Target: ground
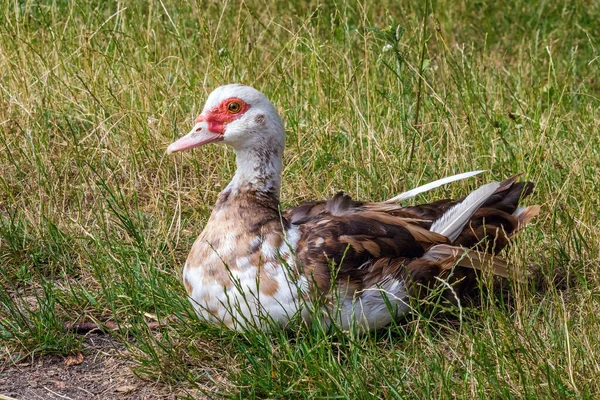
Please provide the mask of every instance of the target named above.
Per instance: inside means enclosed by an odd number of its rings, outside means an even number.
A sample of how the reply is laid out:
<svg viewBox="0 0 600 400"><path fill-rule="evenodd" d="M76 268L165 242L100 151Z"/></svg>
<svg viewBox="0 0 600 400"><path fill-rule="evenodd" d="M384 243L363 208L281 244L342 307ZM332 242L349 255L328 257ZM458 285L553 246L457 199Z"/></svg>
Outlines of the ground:
<svg viewBox="0 0 600 400"><path fill-rule="evenodd" d="M65 399L129 399L133 400L172 399L184 392L163 384L144 381L135 376L131 369L133 363L128 360L128 355L124 346L109 335L92 333L86 336L81 353L69 356L55 355L47 355L21 360L14 364L4 363L0 369L0 394L24 400L42 399L46 400ZM198 393L195 398L203 398ZM83 357L78 360L79 354Z"/></svg>

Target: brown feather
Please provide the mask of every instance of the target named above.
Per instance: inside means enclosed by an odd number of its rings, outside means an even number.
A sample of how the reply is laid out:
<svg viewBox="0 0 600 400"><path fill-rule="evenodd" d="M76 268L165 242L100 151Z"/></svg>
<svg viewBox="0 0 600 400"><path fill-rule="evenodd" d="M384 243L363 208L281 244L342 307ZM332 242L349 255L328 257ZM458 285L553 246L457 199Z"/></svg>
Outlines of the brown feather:
<svg viewBox="0 0 600 400"><path fill-rule="evenodd" d="M517 217L518 222L518 226L516 230L512 233L511 237L515 235L519 231L531 222L532 219L536 217L539 213L541 208L539 205L534 205L525 208Z"/></svg>
<svg viewBox="0 0 600 400"><path fill-rule="evenodd" d="M470 268L485 271L490 271L497 275L506 278L510 277L509 276L506 262L500 258L481 252L460 247L448 245L438 245L431 248L423 257L425 259L438 262L441 268L445 270L449 270L457 266Z"/></svg>
<svg viewBox="0 0 600 400"><path fill-rule="evenodd" d="M525 209L519 217L512 215L521 197L531 192L532 184L515 182L519 176L514 176L502 182L494 194L473 216L458 238L452 244L442 235L429 231L432 222L441 217L447 210L460 201L444 200L416 206L404 207L392 204L360 202L341 192L328 201L309 203L286 211L286 217L302 228L302 238L298 248L298 257L307 272L314 276L319 290L327 292L331 286L330 278L332 271L338 282L352 281L355 291L367 288L387 277L409 281L428 287L434 284L436 276L445 276L450 269L457 267L453 275L470 278L463 281L467 286L475 275L465 272L470 269L489 270L498 276L509 277L505 261L493 255L506 246L510 237L536 215L540 208L533 206Z"/></svg>

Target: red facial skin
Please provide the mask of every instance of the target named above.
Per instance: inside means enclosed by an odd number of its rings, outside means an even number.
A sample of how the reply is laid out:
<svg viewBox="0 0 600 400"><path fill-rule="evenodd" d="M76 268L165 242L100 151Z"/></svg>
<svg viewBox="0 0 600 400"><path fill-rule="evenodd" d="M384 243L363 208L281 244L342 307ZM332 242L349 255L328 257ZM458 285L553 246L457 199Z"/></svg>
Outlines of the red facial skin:
<svg viewBox="0 0 600 400"><path fill-rule="evenodd" d="M250 107L249 105L239 98L232 97L223 101L216 107L199 115L196 122L206 121L208 125L208 131L215 133L224 134L226 125L231 122L241 117ZM228 105L233 102L236 102L240 104L240 110L234 113L228 110Z"/></svg>

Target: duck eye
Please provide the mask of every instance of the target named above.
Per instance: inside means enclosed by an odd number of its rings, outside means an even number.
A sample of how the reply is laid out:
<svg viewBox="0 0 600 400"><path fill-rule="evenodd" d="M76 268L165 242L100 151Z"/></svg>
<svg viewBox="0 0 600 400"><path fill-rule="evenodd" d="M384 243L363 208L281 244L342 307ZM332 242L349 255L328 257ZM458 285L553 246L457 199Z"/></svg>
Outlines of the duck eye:
<svg viewBox="0 0 600 400"><path fill-rule="evenodd" d="M234 114L238 113L241 111L241 107L242 108L240 103L236 101L231 101L233 102L228 103L227 108L228 112Z"/></svg>

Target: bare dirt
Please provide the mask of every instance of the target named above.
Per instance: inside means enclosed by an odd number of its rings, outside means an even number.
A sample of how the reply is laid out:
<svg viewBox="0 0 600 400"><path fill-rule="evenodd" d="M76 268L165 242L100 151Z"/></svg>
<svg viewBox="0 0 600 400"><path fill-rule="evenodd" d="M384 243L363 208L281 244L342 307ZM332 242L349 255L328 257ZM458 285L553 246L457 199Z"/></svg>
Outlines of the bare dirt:
<svg viewBox="0 0 600 400"><path fill-rule="evenodd" d="M200 395L190 396L189 392L183 393L176 388L161 384L144 381L135 376L131 369L134 363L126 358L126 349L108 335L91 333L86 336L83 350L81 354L68 357L52 355L22 360L16 363L0 364L0 400L2 395L21 400L51 399L129 399L133 400L168 399L175 399L182 395L194 398L207 398Z"/></svg>

